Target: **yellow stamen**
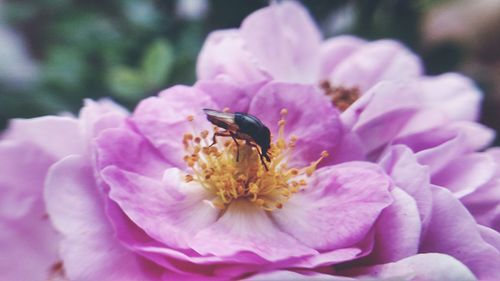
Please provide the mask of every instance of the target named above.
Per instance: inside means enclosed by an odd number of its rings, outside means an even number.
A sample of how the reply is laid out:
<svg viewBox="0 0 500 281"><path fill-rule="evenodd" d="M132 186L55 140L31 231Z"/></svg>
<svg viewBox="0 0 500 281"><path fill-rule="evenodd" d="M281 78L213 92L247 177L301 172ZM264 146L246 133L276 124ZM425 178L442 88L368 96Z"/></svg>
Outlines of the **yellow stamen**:
<svg viewBox="0 0 500 281"><path fill-rule="evenodd" d="M318 160L305 167L296 167L288 168L288 159L298 140L297 136L292 136L287 140L284 133L286 123L285 118L288 112L285 108L280 111L281 118L278 123L279 129L275 141L271 143L270 153L272 162L268 164L268 171L262 164L257 149L244 144L243 140L239 142L239 161L236 161L237 146L233 140L219 142L211 147L204 147L200 145L201 140L208 139L209 131L203 131L197 136L188 133L184 135L183 140L186 154L184 160L191 171L185 178L186 182L197 181L214 196L212 203L216 208L224 209L235 200L248 200L256 206L268 211L272 211L276 209L281 209L291 196L307 186L306 178L312 175L321 161L328 156L327 151L323 152Z"/></svg>

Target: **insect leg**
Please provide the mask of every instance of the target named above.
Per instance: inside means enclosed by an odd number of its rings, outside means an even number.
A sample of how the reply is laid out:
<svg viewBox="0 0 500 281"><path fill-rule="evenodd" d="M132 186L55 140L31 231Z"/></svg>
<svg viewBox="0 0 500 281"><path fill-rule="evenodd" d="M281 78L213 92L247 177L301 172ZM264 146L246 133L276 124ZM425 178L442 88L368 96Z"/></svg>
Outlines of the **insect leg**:
<svg viewBox="0 0 500 281"><path fill-rule="evenodd" d="M239 159L239 144L236 139L236 136L233 134L235 133L229 132L236 145L237 149L237 155L236 160L238 163Z"/></svg>
<svg viewBox="0 0 500 281"><path fill-rule="evenodd" d="M213 141L211 145L208 146L210 147L216 144L217 143L216 138L216 136L222 136L226 137L231 136L231 133L228 131L225 131L221 132L215 132L213 135L212 141L213 139Z"/></svg>
<svg viewBox="0 0 500 281"><path fill-rule="evenodd" d="M251 142L247 142L247 144L253 147L255 147L260 157L261 162L265 168L266 171L269 171L267 165L264 160L264 157L261 152L258 145L255 144Z"/></svg>

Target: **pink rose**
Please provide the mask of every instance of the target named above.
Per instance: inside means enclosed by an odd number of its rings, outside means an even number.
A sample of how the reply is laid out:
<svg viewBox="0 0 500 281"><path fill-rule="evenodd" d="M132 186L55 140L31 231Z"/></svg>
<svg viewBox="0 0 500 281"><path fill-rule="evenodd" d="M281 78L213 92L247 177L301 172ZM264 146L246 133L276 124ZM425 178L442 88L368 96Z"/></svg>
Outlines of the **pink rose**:
<svg viewBox="0 0 500 281"><path fill-rule="evenodd" d="M110 102L88 102L78 117L47 117L13 121L0 142L0 225L0 245L5 249L0 260L0 275L7 280L277 280L298 279L345 280L496 280L500 273L500 234L493 227L498 227L498 168L496 151L473 152L487 146L492 132L474 122L479 95L467 79L454 75L422 79L419 67L407 62L417 59L399 46L387 52L386 63L366 63L365 59L354 60L358 48L378 49L356 39L348 38L347 48L353 52L332 51L327 59L314 58L315 46L320 44L319 34L302 8L291 2L257 11L248 18L240 31L223 32L222 41L229 45L225 52L208 56L213 61L199 67L210 74L191 87L175 86L141 102L130 114ZM272 136L268 168L263 166L256 149L241 141L237 147L231 138L220 138L215 146L210 147L214 128L206 119L203 108L249 113L258 117L270 130ZM360 88L360 98L346 104L336 102L317 84L334 69L345 69L328 80L336 83L354 81ZM347 71L357 63L368 67L367 71ZM262 44L259 40L285 39L279 44ZM301 41L294 39L297 31L302 33ZM245 42L247 34L258 41ZM458 97L451 93L460 88Z"/></svg>

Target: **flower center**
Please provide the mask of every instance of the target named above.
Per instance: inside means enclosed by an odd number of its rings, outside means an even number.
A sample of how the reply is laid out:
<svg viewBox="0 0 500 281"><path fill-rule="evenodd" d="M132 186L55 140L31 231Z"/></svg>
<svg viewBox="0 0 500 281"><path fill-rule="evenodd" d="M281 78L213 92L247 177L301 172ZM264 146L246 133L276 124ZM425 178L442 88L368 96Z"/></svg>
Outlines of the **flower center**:
<svg viewBox="0 0 500 281"><path fill-rule="evenodd" d="M358 87L353 87L349 88L345 87L337 87L331 86L330 82L326 81L321 82L320 86L323 90L327 96L331 98L332 102L340 111L344 111L357 100L360 96L360 91Z"/></svg>
<svg viewBox="0 0 500 281"><path fill-rule="evenodd" d="M209 147L209 131L202 131L199 135L188 133L184 135L183 142L186 153L184 160L190 169L185 178L186 182L194 181L198 182L215 197L212 201L213 205L223 210L235 200L247 200L266 211L270 211L282 208L284 203L295 193L307 186L307 178L311 176L322 159L329 155L324 150L318 160L313 162L308 166L299 168L295 167L288 167L288 160L298 140L294 135L285 140L284 131L286 123L285 118L288 110L284 109L280 111L281 119L278 123L279 132L275 141L271 143L270 153L271 159L267 170L261 162L257 148L245 144L239 140L239 158L237 162L237 147L234 141L230 138L222 144ZM215 126L214 131L219 130Z"/></svg>

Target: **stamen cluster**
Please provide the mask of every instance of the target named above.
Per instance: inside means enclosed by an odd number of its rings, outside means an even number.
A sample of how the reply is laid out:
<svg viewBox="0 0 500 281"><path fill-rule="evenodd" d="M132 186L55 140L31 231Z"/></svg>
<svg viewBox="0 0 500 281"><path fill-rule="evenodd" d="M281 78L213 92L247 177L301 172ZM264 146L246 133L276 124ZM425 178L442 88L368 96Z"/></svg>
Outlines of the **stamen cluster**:
<svg viewBox="0 0 500 281"><path fill-rule="evenodd" d="M221 144L209 147L209 132L205 130L198 134L186 133L183 138L183 142L186 153L184 160L191 171L185 177L186 182L197 181L214 196L211 203L218 208L224 209L232 202L236 200L247 200L267 211L281 209L291 196L307 186L307 177L311 176L322 159L328 156L327 151L323 152L318 160L303 168L288 167L288 161L296 144L298 137L292 136L286 141L284 134L284 129L286 124L285 117L288 111L284 109L280 111L282 118L278 123L279 132L275 142L271 143L270 153L272 157L267 172L260 160L259 155L255 148L248 145L240 145L240 154L238 162L236 158L237 148L232 138Z"/></svg>

